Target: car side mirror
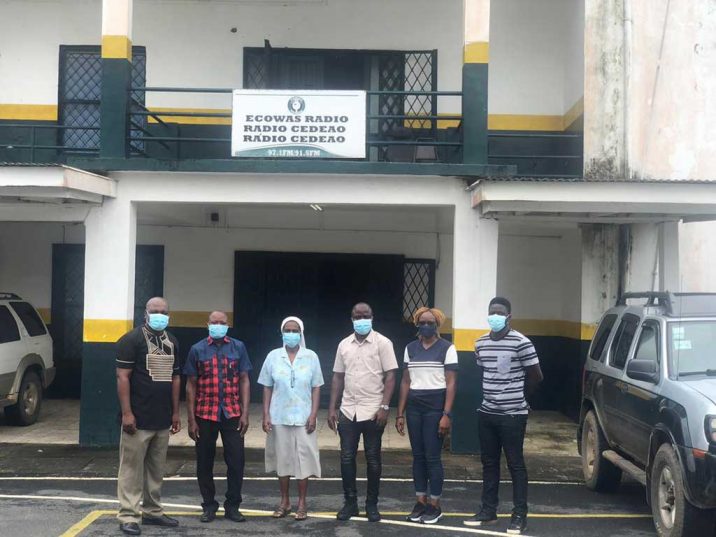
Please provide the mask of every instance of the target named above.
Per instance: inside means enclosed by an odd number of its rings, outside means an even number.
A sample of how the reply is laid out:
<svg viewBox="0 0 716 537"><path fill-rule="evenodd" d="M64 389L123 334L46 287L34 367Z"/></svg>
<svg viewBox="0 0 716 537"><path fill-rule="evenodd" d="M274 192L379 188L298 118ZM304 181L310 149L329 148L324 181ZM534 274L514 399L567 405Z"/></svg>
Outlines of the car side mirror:
<svg viewBox="0 0 716 537"><path fill-rule="evenodd" d="M630 361L627 366L626 374L630 378L655 384L659 383L659 374L657 362L650 360L635 360Z"/></svg>

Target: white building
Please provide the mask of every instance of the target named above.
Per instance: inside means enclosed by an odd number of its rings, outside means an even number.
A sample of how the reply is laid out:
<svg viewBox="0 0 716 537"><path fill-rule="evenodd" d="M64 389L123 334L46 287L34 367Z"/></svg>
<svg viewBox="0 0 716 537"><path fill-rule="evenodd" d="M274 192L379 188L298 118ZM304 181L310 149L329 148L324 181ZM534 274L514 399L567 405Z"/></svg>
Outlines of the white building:
<svg viewBox="0 0 716 537"><path fill-rule="evenodd" d="M278 341L278 322L289 313L304 317L309 345L318 352L328 376L339 339L350 331L349 306L362 299L374 305L377 329L391 336L399 353L415 332L407 321L413 308L427 303L443 309L450 319L442 331L459 347L461 364L453 448L465 451L477 447L472 417L479 398L471 349L474 338L486 330L487 301L498 293L513 300L514 326L534 339L547 378L533 405L574 415L578 410L581 367L595 323L621 290L713 290L711 224L716 208L715 106L716 20L706 0L677 3L660 0L362 0L4 0L0 10L0 290L18 293L39 308L53 333L58 376L52 391L58 396L82 397L80 442L91 446L117 442L113 342L141 318L144 300L159 293L170 300L172 328L185 350L203 335L209 310L233 312L233 334L246 342L256 369ZM230 158L231 89L366 90L366 159L352 160Z"/></svg>

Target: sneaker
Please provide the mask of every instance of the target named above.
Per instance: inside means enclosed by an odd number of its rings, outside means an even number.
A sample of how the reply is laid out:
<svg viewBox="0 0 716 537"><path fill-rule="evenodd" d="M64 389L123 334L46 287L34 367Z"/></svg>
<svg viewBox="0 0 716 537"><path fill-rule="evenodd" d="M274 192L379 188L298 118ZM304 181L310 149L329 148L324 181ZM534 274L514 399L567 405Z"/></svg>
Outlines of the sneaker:
<svg viewBox="0 0 716 537"><path fill-rule="evenodd" d="M420 522L424 524L435 524L441 519L443 515L441 509L431 504L427 504L425 512L420 518Z"/></svg>
<svg viewBox="0 0 716 537"><path fill-rule="evenodd" d="M381 520L381 516L377 506L378 505L373 503L369 504L367 502L365 507L366 511L366 516L369 522L377 522Z"/></svg>
<svg viewBox="0 0 716 537"><path fill-rule="evenodd" d="M472 517L468 519L463 521L463 524L467 526L482 526L491 525L497 523L497 518L496 513L491 512L484 509L481 509L477 514Z"/></svg>
<svg viewBox="0 0 716 537"><path fill-rule="evenodd" d="M420 522L421 517L425 513L427 505L420 502L416 502L415 506L409 515L407 515L406 520L412 522Z"/></svg>
<svg viewBox="0 0 716 537"><path fill-rule="evenodd" d="M343 506L336 515L337 520L344 521L350 520L351 517L360 515L357 503L357 500L346 500Z"/></svg>
<svg viewBox="0 0 716 537"><path fill-rule="evenodd" d="M513 514L509 525L506 531L509 534L516 535L520 535L526 529L527 525L527 515Z"/></svg>

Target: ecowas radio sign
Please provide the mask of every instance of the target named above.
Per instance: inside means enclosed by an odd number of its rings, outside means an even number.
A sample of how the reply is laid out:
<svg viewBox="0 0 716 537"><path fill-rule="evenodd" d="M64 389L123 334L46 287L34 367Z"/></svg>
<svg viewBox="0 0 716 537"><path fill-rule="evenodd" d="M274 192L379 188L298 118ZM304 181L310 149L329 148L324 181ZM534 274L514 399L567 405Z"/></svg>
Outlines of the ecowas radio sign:
<svg viewBox="0 0 716 537"><path fill-rule="evenodd" d="M232 157L310 158L365 158L366 112L366 95L364 91L301 91L279 90L233 90Z"/></svg>

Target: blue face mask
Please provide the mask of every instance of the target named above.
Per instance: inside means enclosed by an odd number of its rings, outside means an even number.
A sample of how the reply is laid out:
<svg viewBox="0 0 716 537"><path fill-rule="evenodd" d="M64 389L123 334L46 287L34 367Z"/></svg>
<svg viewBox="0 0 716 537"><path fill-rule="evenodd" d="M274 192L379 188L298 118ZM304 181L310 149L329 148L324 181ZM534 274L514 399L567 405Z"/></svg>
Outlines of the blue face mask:
<svg viewBox="0 0 716 537"><path fill-rule="evenodd" d="M418 332L421 337L428 339L430 339L436 335L437 331L437 325L422 325L418 327Z"/></svg>
<svg viewBox="0 0 716 537"><path fill-rule="evenodd" d="M209 324L208 326L209 336L213 339L223 339L226 335L228 331L228 325L220 324Z"/></svg>
<svg viewBox="0 0 716 537"><path fill-rule="evenodd" d="M157 331L161 331L165 330L168 325L169 321L169 316L164 314L158 313L148 313L148 324L151 329Z"/></svg>
<svg viewBox="0 0 716 537"><path fill-rule="evenodd" d="M498 332L502 331L505 327L507 322L507 317L503 315L496 314L488 315L488 323L493 332Z"/></svg>
<svg viewBox="0 0 716 537"><path fill-rule="evenodd" d="M355 333L362 336L369 334L372 329L372 319L360 319L356 320L353 320L353 325Z"/></svg>
<svg viewBox="0 0 716 537"><path fill-rule="evenodd" d="M283 332L282 335L283 345L289 348L293 348L297 347L300 343L301 338L301 334L297 332Z"/></svg>

